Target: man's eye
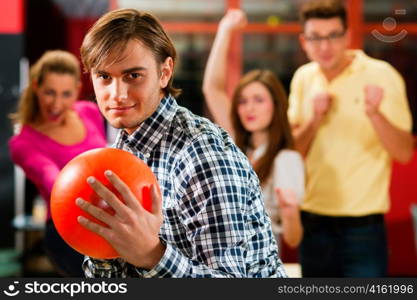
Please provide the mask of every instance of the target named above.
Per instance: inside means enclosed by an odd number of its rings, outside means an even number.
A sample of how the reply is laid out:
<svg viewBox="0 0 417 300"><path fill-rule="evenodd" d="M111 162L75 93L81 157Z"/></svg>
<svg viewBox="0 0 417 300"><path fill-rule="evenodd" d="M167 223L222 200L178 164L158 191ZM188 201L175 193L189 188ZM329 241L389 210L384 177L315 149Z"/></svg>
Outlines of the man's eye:
<svg viewBox="0 0 417 300"><path fill-rule="evenodd" d="M137 79L137 78L141 77L141 74L137 73L130 73L130 77L133 79Z"/></svg>
<svg viewBox="0 0 417 300"><path fill-rule="evenodd" d="M104 80L106 80L110 78L109 75L105 74L99 74L98 77Z"/></svg>

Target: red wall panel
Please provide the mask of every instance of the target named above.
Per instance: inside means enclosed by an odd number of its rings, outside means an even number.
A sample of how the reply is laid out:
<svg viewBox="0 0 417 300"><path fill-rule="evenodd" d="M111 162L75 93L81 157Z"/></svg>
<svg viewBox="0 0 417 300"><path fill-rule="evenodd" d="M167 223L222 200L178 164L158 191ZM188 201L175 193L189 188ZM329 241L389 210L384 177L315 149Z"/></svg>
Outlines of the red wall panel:
<svg viewBox="0 0 417 300"><path fill-rule="evenodd" d="M0 34L19 34L23 32L24 28L24 8L23 10L24 0L0 0Z"/></svg>
<svg viewBox="0 0 417 300"><path fill-rule="evenodd" d="M392 171L390 191L391 204L391 208L386 217L389 251L389 274L392 276L417 276L417 255L416 242L414 236L411 212L411 203L417 203L417 149L412 159L407 165L402 165L394 162Z"/></svg>

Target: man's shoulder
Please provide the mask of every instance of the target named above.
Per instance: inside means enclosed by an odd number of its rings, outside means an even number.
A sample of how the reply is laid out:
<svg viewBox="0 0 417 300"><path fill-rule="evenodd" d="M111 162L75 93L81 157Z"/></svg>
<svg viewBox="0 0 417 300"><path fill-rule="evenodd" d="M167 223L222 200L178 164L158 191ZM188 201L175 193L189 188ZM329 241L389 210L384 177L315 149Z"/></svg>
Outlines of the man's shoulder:
<svg viewBox="0 0 417 300"><path fill-rule="evenodd" d="M186 108L179 105L177 112L175 116L172 124L175 128L174 129L178 131L182 134L184 139L191 141L202 139L209 137L220 141L221 140L229 139L228 134L222 129L216 125L206 118L196 115Z"/></svg>
<svg viewBox="0 0 417 300"><path fill-rule="evenodd" d="M186 108L179 106L179 107L172 123L172 132L174 136L178 137L176 144L177 146L177 151L183 152L184 151L200 156L220 156L233 160L240 160L244 161L246 159L243 153L238 148L228 133L220 127L216 125L206 118L194 114Z"/></svg>
<svg viewBox="0 0 417 300"><path fill-rule="evenodd" d="M364 53L362 53L362 63L368 71L370 71L374 72L378 74L383 74L378 72L383 72L385 77L387 72L392 74L399 75L398 71L388 62L377 58L372 57Z"/></svg>
<svg viewBox="0 0 417 300"><path fill-rule="evenodd" d="M317 72L320 72L319 67L317 63L313 61L310 62L305 64L301 66L295 71L292 80L294 85L295 84L301 84L302 81L303 83L303 78L310 78L313 76L317 75Z"/></svg>
<svg viewBox="0 0 417 300"><path fill-rule="evenodd" d="M304 75L308 75L315 72L319 71L319 67L317 63L317 62L312 61L300 66L295 72L295 75L300 75L298 76Z"/></svg>

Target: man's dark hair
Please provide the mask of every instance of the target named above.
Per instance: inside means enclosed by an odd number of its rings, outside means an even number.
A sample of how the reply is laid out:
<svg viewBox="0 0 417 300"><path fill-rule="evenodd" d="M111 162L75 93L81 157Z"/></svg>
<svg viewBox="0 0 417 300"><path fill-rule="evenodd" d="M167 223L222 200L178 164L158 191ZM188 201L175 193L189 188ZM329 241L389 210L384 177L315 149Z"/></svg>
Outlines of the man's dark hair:
<svg viewBox="0 0 417 300"><path fill-rule="evenodd" d="M307 21L314 18L319 19L328 19L336 17L340 18L343 25L344 29L347 29L347 15L343 0L313 0L305 3L301 8L299 17L303 27Z"/></svg>

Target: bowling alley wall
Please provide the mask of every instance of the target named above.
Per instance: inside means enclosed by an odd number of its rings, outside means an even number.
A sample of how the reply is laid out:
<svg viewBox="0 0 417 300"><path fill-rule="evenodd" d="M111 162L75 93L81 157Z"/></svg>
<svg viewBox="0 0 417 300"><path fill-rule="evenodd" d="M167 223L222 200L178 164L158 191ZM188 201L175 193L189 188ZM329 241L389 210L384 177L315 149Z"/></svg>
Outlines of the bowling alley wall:
<svg viewBox="0 0 417 300"><path fill-rule="evenodd" d="M20 93L19 89L20 75L20 61L23 55L24 7L24 0L4 1L0 2L0 227L1 233L0 244L0 248L10 247L14 245L14 233L11 224L14 214L14 173L7 146L7 141L13 133L12 127L7 115L13 111Z"/></svg>

